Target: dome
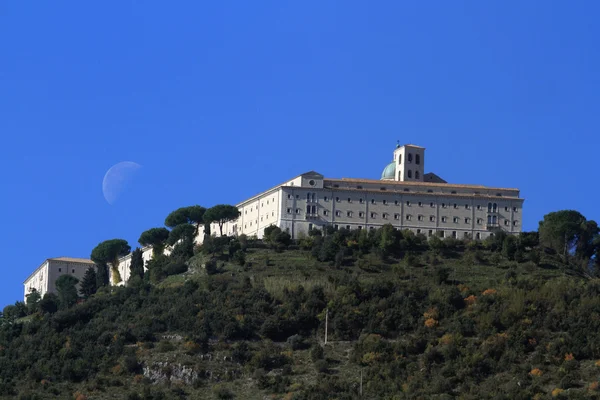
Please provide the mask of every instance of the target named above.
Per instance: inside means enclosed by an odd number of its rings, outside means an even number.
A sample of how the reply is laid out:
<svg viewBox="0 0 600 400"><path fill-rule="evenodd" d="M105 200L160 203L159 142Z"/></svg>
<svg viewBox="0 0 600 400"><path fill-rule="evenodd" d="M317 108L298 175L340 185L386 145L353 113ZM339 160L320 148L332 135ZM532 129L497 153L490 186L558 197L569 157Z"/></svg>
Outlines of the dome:
<svg viewBox="0 0 600 400"><path fill-rule="evenodd" d="M387 165L383 171L381 176L381 180L395 180L396 166L395 162L392 162Z"/></svg>

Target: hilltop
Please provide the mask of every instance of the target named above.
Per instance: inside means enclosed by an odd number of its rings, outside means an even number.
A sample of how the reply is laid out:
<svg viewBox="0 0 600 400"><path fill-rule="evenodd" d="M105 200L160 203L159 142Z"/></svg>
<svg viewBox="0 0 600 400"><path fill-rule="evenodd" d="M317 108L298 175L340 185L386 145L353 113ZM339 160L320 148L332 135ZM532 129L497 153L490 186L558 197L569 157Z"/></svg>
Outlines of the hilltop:
<svg viewBox="0 0 600 400"><path fill-rule="evenodd" d="M189 242L181 241L168 256L157 253L148 264L148 272L133 272L126 287L101 286L75 303L63 292L5 308L0 329L0 398L30 399L70 398L77 399L318 399L523 398L598 398L600 312L597 225L570 211L548 214L537 231L510 237L500 231L484 242L431 238L386 226L375 231L317 230L295 241L278 228L267 229L264 240L245 237L206 237L202 246L191 248ZM328 324L328 343L324 344L325 320Z"/></svg>

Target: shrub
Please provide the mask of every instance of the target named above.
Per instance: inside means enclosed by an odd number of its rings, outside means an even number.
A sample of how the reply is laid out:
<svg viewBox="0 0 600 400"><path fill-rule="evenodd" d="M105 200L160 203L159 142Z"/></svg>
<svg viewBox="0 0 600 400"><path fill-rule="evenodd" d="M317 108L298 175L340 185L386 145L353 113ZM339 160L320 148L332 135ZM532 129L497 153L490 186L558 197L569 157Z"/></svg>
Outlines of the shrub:
<svg viewBox="0 0 600 400"><path fill-rule="evenodd" d="M224 400L234 399L234 395L232 391L227 387L222 384L216 384L213 388L213 393L217 399Z"/></svg>
<svg viewBox="0 0 600 400"><path fill-rule="evenodd" d="M246 262L246 255L242 250L238 250L234 253L233 258L234 262L241 266L244 266Z"/></svg>
<svg viewBox="0 0 600 400"><path fill-rule="evenodd" d="M318 344L316 344L311 348L310 352L310 356L312 361L315 362L324 358L324 350L322 346Z"/></svg>
<svg viewBox="0 0 600 400"><path fill-rule="evenodd" d="M530 371L530 375L535 377L539 377L543 375L543 371L538 368L535 368Z"/></svg>
<svg viewBox="0 0 600 400"><path fill-rule="evenodd" d="M315 368L318 373L328 373L329 371L328 364L326 360L320 359L322 360L317 360L314 365L315 365Z"/></svg>

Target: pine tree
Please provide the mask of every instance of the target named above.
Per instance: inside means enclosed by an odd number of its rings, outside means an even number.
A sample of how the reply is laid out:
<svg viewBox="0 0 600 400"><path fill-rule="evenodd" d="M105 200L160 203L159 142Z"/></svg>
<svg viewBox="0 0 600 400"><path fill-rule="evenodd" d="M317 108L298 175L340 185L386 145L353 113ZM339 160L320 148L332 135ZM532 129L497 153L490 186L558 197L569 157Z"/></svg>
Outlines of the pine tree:
<svg viewBox="0 0 600 400"><path fill-rule="evenodd" d="M96 293L97 287L97 275L94 267L90 267L86 272L81 282L80 289L79 291L82 297L87 299L90 296Z"/></svg>
<svg viewBox="0 0 600 400"><path fill-rule="evenodd" d="M144 272L144 262L141 249L137 248L133 251L130 269L130 275L129 280L137 276L138 277L143 278Z"/></svg>
<svg viewBox="0 0 600 400"><path fill-rule="evenodd" d="M107 286L109 283L108 267L107 267L106 263L97 263L96 282L96 286L98 290L100 287Z"/></svg>

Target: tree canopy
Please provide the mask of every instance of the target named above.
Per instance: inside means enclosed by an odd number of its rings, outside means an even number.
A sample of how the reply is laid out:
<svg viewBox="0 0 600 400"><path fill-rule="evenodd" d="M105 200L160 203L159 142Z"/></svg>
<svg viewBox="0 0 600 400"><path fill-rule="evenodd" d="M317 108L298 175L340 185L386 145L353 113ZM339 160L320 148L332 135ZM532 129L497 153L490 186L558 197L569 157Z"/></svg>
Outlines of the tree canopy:
<svg viewBox="0 0 600 400"><path fill-rule="evenodd" d="M204 215L207 209L198 205L192 205L194 206L183 207L175 210L168 215L165 220L165 226L170 228L174 228L179 225L186 224L190 224L195 226L195 231L194 235L198 234L199 226L204 223Z"/></svg>
<svg viewBox="0 0 600 400"><path fill-rule="evenodd" d="M155 228L152 228L145 231L140 235L138 242L143 246L152 246L153 254L154 258L158 255L163 253L165 244L168 239L170 234L169 230L163 227L159 227Z"/></svg>
<svg viewBox="0 0 600 400"><path fill-rule="evenodd" d="M167 243L172 246L181 240L185 240L193 242L194 236L195 238L196 229L194 226L187 224L182 224L174 227L170 232Z"/></svg>
<svg viewBox="0 0 600 400"><path fill-rule="evenodd" d="M129 254L131 248L126 240L120 239L110 239L112 240L107 240L100 243L93 249L90 258L97 264L111 264L111 272L114 285L122 281L118 270L119 258Z"/></svg>
<svg viewBox="0 0 600 400"><path fill-rule="evenodd" d="M69 308L77 302L78 296L76 286L79 281L77 278L71 275L61 275L56 281L56 286L59 302L59 308L64 309Z"/></svg>
<svg viewBox="0 0 600 400"><path fill-rule="evenodd" d="M239 217L240 213L237 207L231 205L222 204L209 208L204 214L204 222L209 223L217 223L219 227L220 231L220 235L223 236L223 225L227 222L235 220Z"/></svg>

